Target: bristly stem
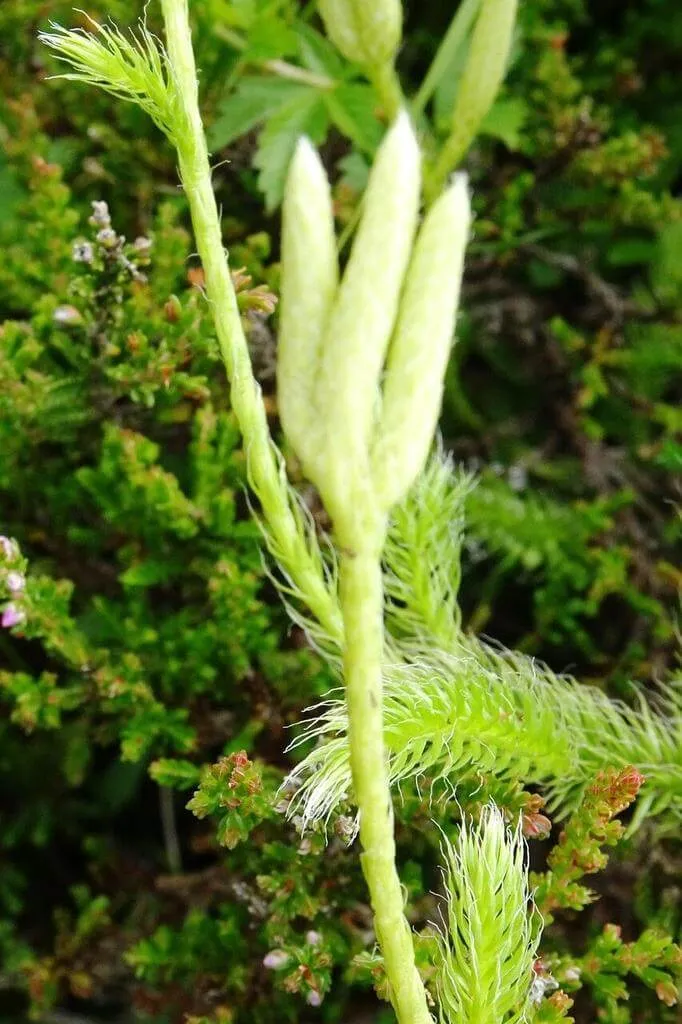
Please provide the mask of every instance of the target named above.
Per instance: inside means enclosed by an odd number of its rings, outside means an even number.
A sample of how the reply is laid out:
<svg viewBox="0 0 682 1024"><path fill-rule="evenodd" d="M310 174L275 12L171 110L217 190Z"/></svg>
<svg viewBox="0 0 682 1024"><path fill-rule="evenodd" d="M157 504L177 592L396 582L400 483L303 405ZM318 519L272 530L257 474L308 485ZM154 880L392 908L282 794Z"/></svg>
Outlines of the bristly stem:
<svg viewBox="0 0 682 1024"><path fill-rule="evenodd" d="M281 461L272 443L260 389L254 377L222 237L219 215L212 187L210 163L198 103L198 83L189 23L187 0L161 0L166 33L167 52L177 88L178 125L173 134L178 156L180 175L187 197L198 250L204 272L206 294L212 310L218 342L229 380L231 403L245 442L251 479L271 535L286 568L305 597L310 609L332 636L341 637L342 627L336 602L327 589L323 578L310 557L290 503L287 485L281 471Z"/></svg>
<svg viewBox="0 0 682 1024"><path fill-rule="evenodd" d="M350 760L355 798L359 809L362 869L370 892L376 933L383 957L393 1007L400 1024L432 1024L424 987L416 966L411 930L404 914L404 896L395 863L394 819L383 734L382 662L384 641L382 576L379 543L343 555L339 566L340 593L345 629L344 671L349 728L348 732Z"/></svg>

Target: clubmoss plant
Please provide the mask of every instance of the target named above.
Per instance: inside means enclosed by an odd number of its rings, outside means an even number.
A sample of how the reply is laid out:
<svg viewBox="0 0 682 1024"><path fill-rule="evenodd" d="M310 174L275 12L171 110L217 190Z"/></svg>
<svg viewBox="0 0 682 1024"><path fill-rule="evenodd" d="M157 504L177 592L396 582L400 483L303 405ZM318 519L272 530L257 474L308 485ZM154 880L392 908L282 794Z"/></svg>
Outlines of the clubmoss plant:
<svg viewBox="0 0 682 1024"><path fill-rule="evenodd" d="M389 503L377 493L370 471L372 422L384 356L393 332L400 294L416 227L420 188L418 147L406 114L400 114L388 134L376 162L353 252L326 324L317 391L321 404L329 402L321 451L310 458L312 473L333 518L339 551L339 601L343 626L343 660L349 718L349 741L354 787L360 810L364 873L370 890L376 928L396 1013L400 1021L424 1024L431 1019L423 984L416 968L410 930L403 913L403 893L396 870L392 806L383 741L382 663L384 650L381 552L386 534ZM223 250L219 217L211 186L209 158L199 112L197 79L186 0L162 0L167 52L161 51L151 71L164 83L163 95L173 120L166 130L175 146L204 272L207 297L213 308L219 344L230 380L232 405L247 445L250 475L268 536L301 594L310 587L319 593L307 606L325 606L334 632L339 631L325 582L309 552L306 537L294 513L280 458L273 448L260 391L253 376L226 255ZM117 36L98 26L99 40L58 29L43 39L85 79L134 100L138 90L131 85L121 88L122 71L136 66L137 57L121 51ZM378 247L385 257L375 294L367 290ZM451 302L446 323L438 316L438 335L453 335L455 304ZM452 224L459 271L467 230ZM412 459L416 472L426 459L430 437L424 436L420 458ZM363 323L356 312L368 300L369 323ZM105 69L111 64L117 77L108 84ZM438 365L443 366L442 343L434 350ZM356 378L353 357L360 361L363 373ZM451 210L458 217L463 205L457 202ZM144 50L133 41L130 46L144 57ZM330 251L328 231L321 241ZM294 291L294 309L300 297ZM302 164L294 163L294 176ZM461 180L453 188L464 189Z"/></svg>
<svg viewBox="0 0 682 1024"><path fill-rule="evenodd" d="M445 927L440 936L441 961L438 984L443 1019L471 1024L487 1024L494 1021L503 1024L521 1024L528 1019L532 972L540 934L528 913L529 896L525 858L525 844L518 825L514 832L507 828L502 812L490 805L484 809L477 828L464 821L454 846L446 840L444 844L447 905L444 915Z"/></svg>
<svg viewBox="0 0 682 1024"><path fill-rule="evenodd" d="M423 987L415 966L410 931L403 914L402 890L394 865L393 813L382 732L384 636L381 555L386 539L388 511L412 483L426 461L435 425L435 414L424 413L423 400L439 394L453 332L469 219L469 203L464 178L457 179L424 221L412 255L420 191L419 147L406 114L401 113L385 137L370 177L361 220L345 272L317 340L305 347L314 354L298 376L290 376L288 354L277 384L286 409L304 387L314 425L299 453L310 478L316 483L333 520L339 553L339 600L345 628L343 663L348 724L348 742L353 788L358 805L363 869L370 890L376 929L398 1019L424 1022L430 1018ZM310 230L308 218L290 223L309 176L309 149L304 141L301 157L294 160L285 195L284 237L299 234L297 244L323 267L332 264L328 231ZM310 284L299 273L284 277L282 296L283 317L303 307ZM385 388L379 388L383 364L387 364ZM296 345L298 340L286 334L285 347ZM328 224L332 213L325 210L321 223Z"/></svg>
<svg viewBox="0 0 682 1024"><path fill-rule="evenodd" d="M653 707L636 687L630 704L607 698L601 691L554 672L538 661L461 632L457 596L466 501L474 483L468 474L455 471L449 461L436 454L394 513L383 559L388 634L384 689L384 726L392 786L427 778L448 792L469 773L494 771L497 776L543 785L548 792L550 809L561 817L575 810L598 771L635 764L647 776L631 829L651 815L659 816L662 826L674 831L682 814L682 697L678 683L660 687ZM347 712L342 700L331 700L313 712L296 744L317 736L320 742L293 771L300 784L296 809L309 821L324 820L351 789L346 732Z"/></svg>
<svg viewBox="0 0 682 1024"><path fill-rule="evenodd" d="M286 479L283 460L272 442L262 398L251 366L212 187L209 157L200 115L187 0L161 0L166 35L165 49L143 28L131 38L93 22L93 33L56 28L42 39L74 69L71 74L145 108L174 145L204 273L205 289L230 384L231 404L244 439L250 478L267 547L284 574L284 591L321 649L341 656L345 700L326 709L310 732L324 741L301 767L306 819L324 816L349 789L358 808L361 857L391 1001L400 1024L428 1024L432 1019L396 868L391 782L424 776L447 778L482 769L555 786L557 803L584 785L597 757L589 722L605 723L615 737L607 756L618 759L628 743L661 768L660 790L669 806L680 802L664 776L675 757L649 711L627 712L591 694L586 702L542 670L461 635L456 605L459 541L438 525L442 509L459 512L448 496L443 467L425 471L454 330L470 214L466 178L448 179L490 107L506 66L515 12L513 0L484 0L476 21L448 140L427 176L429 211L419 225L423 159L414 128L403 106L392 63L400 40L401 10L396 0L368 4L347 0L323 0L319 7L332 41L374 81L390 123L371 170L355 238L343 275L339 273L330 190L322 164L309 141L298 142L287 179L283 215L281 331L278 388L284 433L324 502L333 524L333 547L328 558ZM522 1021L526 1015L535 945L520 835L508 832L500 812L490 807L478 827L465 822L454 847L447 845L448 934L440 943L440 1015L451 1022ZM425 519L409 514L410 492L422 497ZM450 557L445 571L437 562L442 539Z"/></svg>

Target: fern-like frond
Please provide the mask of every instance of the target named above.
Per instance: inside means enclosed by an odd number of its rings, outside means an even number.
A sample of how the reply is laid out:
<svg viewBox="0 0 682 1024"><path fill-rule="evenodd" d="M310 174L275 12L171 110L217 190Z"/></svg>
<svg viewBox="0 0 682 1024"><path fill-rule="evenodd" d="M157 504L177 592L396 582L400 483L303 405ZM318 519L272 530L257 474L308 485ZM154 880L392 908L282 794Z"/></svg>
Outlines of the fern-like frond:
<svg viewBox="0 0 682 1024"><path fill-rule="evenodd" d="M55 23L50 24L51 31L40 34L40 40L52 50L58 59L70 65L73 70L58 77L81 81L97 86L117 97L137 104L148 113L160 129L171 139L177 130L180 113L175 83L165 50L157 38L141 23L137 31L124 34L113 24L101 24L88 17L91 30L69 29Z"/></svg>
<svg viewBox="0 0 682 1024"><path fill-rule="evenodd" d="M568 675L557 675L545 666L523 655L496 648L488 643L472 638L468 641L479 660L492 672L498 675L501 685L515 693L523 690L531 678L535 679L537 701L543 701L550 719L557 723L556 734L566 736L571 756L570 770L541 778L523 774L519 776L534 782L544 782L550 809L562 816L574 810L582 800L585 788L599 771L633 764L644 774L646 781L640 799L651 814L664 815L675 821L682 819L682 688L678 685L659 685L652 702L648 701L641 690L633 686L631 704L609 698L597 688L580 683Z"/></svg>
<svg viewBox="0 0 682 1024"><path fill-rule="evenodd" d="M608 699L599 689L579 684L571 676L559 675L527 656L513 653L461 632L457 598L465 503L474 483L438 452L403 502L396 508L385 552L384 575L389 636L385 659L384 694L384 726L391 782L396 786L411 782L453 792L464 776L473 773L543 786L552 811L562 816L576 807L586 786L600 770L633 764L648 778L639 801L642 811L677 820L682 816L682 686L661 689L654 709L637 690L630 705ZM313 740L318 744L291 773L300 788L291 807L308 822L327 819L339 802L352 793L346 734L347 722L342 694L317 707L292 747ZM287 568L293 556L268 545L290 581L285 593L296 618L335 665L344 640L333 610L338 607L333 563L325 558L304 509L300 508L300 537L297 543L326 577L327 627L302 610L314 607L299 579Z"/></svg>
<svg viewBox="0 0 682 1024"><path fill-rule="evenodd" d="M529 573L544 568L550 572L568 568L580 576L586 572L584 566L589 559L589 546L595 536L608 527L611 519L606 501L598 501L580 508L567 506L529 488L520 496L506 480L486 471L479 479L476 487L467 498L465 511L467 523L474 539L506 569L517 567Z"/></svg>
<svg viewBox="0 0 682 1024"><path fill-rule="evenodd" d="M521 1024L527 1020L533 967L539 934L532 921L525 860L525 845L519 829L509 830L500 811L492 804L484 809L478 827L464 821L455 844L444 843L447 902L443 932L439 937L440 957L438 984L441 1020L446 1024Z"/></svg>
<svg viewBox="0 0 682 1024"><path fill-rule="evenodd" d="M466 773L490 774L499 779L519 779L546 788L551 809L561 817L578 805L584 788L600 769L635 764L647 778L644 794L652 812L682 818L682 711L679 692L663 693L658 714L639 696L635 708L609 699L596 689L556 674L531 659L496 648L480 640L462 635L451 652L414 648L410 659L387 667L384 694L385 739L392 783L441 784L456 793L457 782ZM307 822L327 818L338 803L352 792L345 732L347 725L343 700L331 700L315 709L317 715L293 744L317 738L318 744L295 769L292 777L301 784L294 806Z"/></svg>
<svg viewBox="0 0 682 1024"><path fill-rule="evenodd" d="M384 583L387 606L387 624L394 637L428 635L445 644L455 639L459 632L460 617L457 596L460 579L460 557L464 531L464 511L466 499L474 486L474 478L464 471L455 469L451 460L439 449L402 502L395 508L384 552Z"/></svg>

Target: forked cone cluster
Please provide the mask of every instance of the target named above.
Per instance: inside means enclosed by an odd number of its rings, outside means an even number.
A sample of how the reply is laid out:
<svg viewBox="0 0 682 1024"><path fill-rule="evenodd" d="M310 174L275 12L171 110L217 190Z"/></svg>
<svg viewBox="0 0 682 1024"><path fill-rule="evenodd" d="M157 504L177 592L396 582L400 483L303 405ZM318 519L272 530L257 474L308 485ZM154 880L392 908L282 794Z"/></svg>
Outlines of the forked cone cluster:
<svg viewBox="0 0 682 1024"><path fill-rule="evenodd" d="M452 342L471 213L465 176L459 174L419 222L421 163L419 146L407 113L401 112L385 137L372 169L354 242L343 276L339 275L330 186L318 154L306 139L300 140L288 175L283 212L281 307L278 365L278 397L283 429L307 474L320 490L341 540L352 530L352 504L363 494L381 516L403 497L423 467L431 445L440 407L444 375Z"/></svg>

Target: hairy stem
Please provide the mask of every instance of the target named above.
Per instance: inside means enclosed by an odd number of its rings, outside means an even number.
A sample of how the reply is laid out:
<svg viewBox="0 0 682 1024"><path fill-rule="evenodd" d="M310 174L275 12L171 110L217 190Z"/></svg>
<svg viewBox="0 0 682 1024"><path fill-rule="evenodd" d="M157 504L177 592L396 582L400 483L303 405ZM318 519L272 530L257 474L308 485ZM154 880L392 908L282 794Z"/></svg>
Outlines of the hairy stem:
<svg viewBox="0 0 682 1024"><path fill-rule="evenodd" d="M174 133L181 179L187 196L198 251L204 271L206 294L212 310L218 342L229 380L231 404L243 435L254 489L262 506L263 515L284 567L294 580L316 618L336 638L343 634L337 605L309 553L292 509L279 455L272 443L260 389L254 377L222 237L219 215L212 188L209 158L198 103L198 84L189 23L187 0L161 0L169 59L177 86L181 129Z"/></svg>
<svg viewBox="0 0 682 1024"><path fill-rule="evenodd" d="M393 1005L400 1024L431 1024L424 987L416 967L411 931L404 915L404 897L395 863L394 819L383 734L382 663L383 645L383 593L379 545L344 554L340 563L340 596L345 628L344 670L349 727L348 732L350 759L354 792L359 810L362 869L370 892L377 938L382 952Z"/></svg>

